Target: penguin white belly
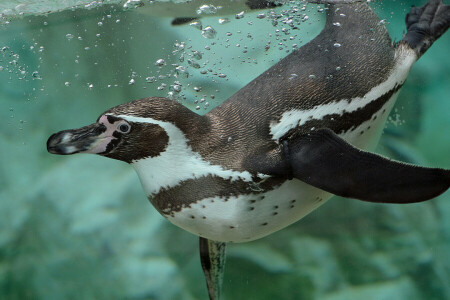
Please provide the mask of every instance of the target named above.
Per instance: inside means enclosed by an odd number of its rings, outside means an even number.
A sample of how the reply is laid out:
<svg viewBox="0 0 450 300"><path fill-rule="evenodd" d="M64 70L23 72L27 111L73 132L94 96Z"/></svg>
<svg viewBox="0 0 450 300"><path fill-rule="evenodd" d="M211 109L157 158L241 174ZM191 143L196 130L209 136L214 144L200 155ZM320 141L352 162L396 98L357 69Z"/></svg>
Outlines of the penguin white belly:
<svg viewBox="0 0 450 300"><path fill-rule="evenodd" d="M170 222L196 235L216 241L231 242L245 242L258 239L281 229L299 220L321 205L333 195L295 179L286 182L274 189L266 193L242 195L237 197L222 198L218 197L203 199L167 217Z"/></svg>

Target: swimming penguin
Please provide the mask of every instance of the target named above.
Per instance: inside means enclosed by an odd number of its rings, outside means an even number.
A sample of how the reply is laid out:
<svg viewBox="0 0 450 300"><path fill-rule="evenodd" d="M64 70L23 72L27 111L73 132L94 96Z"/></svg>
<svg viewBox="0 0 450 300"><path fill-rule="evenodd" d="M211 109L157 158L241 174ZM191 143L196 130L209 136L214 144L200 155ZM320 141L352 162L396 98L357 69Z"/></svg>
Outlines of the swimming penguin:
<svg viewBox="0 0 450 300"><path fill-rule="evenodd" d="M432 0L422 7L413 7L406 18L407 33L399 43L393 44L386 29L365 1L346 4L333 4L326 7L327 21L324 29L317 37L276 64L204 116L194 113L176 101L154 97L137 100L114 107L101 114L96 123L78 129L62 131L52 135L47 142L48 152L56 154L92 153L127 162L134 167L149 199L158 211L172 223L200 237L201 260L211 299L218 299L224 266L226 242L245 242L261 238L297 221L327 201L333 194L378 203L411 203L429 200L446 191L450 185L450 170L420 167L391 160L370 152L378 142L385 123L411 67L450 26L450 7L439 0Z"/></svg>

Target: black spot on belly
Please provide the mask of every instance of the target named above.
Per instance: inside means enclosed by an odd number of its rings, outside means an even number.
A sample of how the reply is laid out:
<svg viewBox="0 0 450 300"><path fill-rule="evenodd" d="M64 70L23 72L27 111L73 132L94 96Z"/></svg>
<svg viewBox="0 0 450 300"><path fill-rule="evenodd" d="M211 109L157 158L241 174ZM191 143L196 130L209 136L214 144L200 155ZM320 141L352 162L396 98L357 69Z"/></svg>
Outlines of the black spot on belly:
<svg viewBox="0 0 450 300"><path fill-rule="evenodd" d="M376 120L377 118L376 114L373 118L373 120Z"/></svg>
<svg viewBox="0 0 450 300"><path fill-rule="evenodd" d="M230 229L234 229L236 227L232 226L229 226Z"/></svg>
<svg viewBox="0 0 450 300"><path fill-rule="evenodd" d="M206 219L206 216L203 216L202 219Z"/></svg>
<svg viewBox="0 0 450 300"><path fill-rule="evenodd" d="M250 203L255 203L257 201L255 200L250 200Z"/></svg>
<svg viewBox="0 0 450 300"><path fill-rule="evenodd" d="M274 212L272 215L274 216L278 214L278 212Z"/></svg>
<svg viewBox="0 0 450 300"><path fill-rule="evenodd" d="M191 219L195 219L195 216L193 215L190 216Z"/></svg>
<svg viewBox="0 0 450 300"><path fill-rule="evenodd" d="M256 207L249 207L249 211L253 211L255 208Z"/></svg>
<svg viewBox="0 0 450 300"><path fill-rule="evenodd" d="M280 207L277 205L272 208L274 209L278 209Z"/></svg>
<svg viewBox="0 0 450 300"><path fill-rule="evenodd" d="M295 203L296 202L295 198L294 200L291 200L291 203Z"/></svg>
<svg viewBox="0 0 450 300"><path fill-rule="evenodd" d="M365 131L360 131L360 135L362 135L364 132Z"/></svg>
<svg viewBox="0 0 450 300"><path fill-rule="evenodd" d="M260 225L264 226L268 225L268 223L266 222Z"/></svg>
<svg viewBox="0 0 450 300"><path fill-rule="evenodd" d="M265 198L264 194L263 196L260 196L260 200L264 200Z"/></svg>

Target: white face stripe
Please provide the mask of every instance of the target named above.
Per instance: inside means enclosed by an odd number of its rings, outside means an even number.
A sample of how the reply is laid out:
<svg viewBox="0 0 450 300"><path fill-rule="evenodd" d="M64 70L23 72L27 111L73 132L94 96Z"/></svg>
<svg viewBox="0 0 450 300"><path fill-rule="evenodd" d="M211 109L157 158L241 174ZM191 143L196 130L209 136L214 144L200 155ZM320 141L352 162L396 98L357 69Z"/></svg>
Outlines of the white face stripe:
<svg viewBox="0 0 450 300"><path fill-rule="evenodd" d="M301 110L295 109L284 112L279 122L274 122L270 124L270 132L274 140L278 141L282 137L291 129L302 125L311 120L321 120L326 116L332 114L342 115L345 113L353 112L364 107L373 101L379 98L386 93L394 88L397 84L402 84L405 80L413 63L418 59L414 51L410 49L398 49L398 55L396 64L387 80L379 85L373 88L364 96L362 98L358 97L351 99L343 99L317 106L308 110Z"/></svg>
<svg viewBox="0 0 450 300"><path fill-rule="evenodd" d="M225 179L236 180L240 179L248 182L252 181L252 175L246 171L242 172L225 169L219 165L214 165L207 161L203 160L199 153L193 151L191 147L187 144L187 138L180 129L170 122L165 122L149 118L124 115L114 115L130 122L155 124L163 128L169 137L168 147L159 156L151 158L142 159L132 163L133 166L138 174L145 191L149 195L155 194L159 192L161 188L167 188L176 186L180 182L189 179L193 179L210 175L217 176Z"/></svg>

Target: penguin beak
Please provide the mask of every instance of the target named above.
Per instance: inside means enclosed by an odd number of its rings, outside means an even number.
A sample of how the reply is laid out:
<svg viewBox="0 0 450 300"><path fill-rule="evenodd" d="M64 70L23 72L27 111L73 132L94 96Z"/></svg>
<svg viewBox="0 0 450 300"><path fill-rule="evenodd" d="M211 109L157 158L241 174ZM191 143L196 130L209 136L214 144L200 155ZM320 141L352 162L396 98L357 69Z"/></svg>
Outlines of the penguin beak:
<svg viewBox="0 0 450 300"><path fill-rule="evenodd" d="M105 125L97 123L96 123L77 129L67 130L61 131L50 136L47 142L47 151L52 154L67 155L78 153L100 153L107 149L103 146L108 144L113 138L112 136L107 136L106 133L107 129Z"/></svg>

